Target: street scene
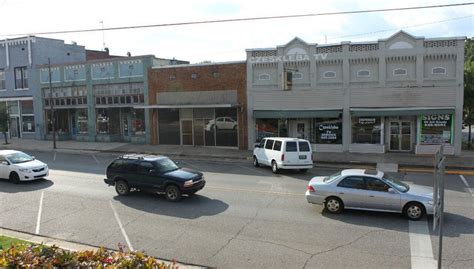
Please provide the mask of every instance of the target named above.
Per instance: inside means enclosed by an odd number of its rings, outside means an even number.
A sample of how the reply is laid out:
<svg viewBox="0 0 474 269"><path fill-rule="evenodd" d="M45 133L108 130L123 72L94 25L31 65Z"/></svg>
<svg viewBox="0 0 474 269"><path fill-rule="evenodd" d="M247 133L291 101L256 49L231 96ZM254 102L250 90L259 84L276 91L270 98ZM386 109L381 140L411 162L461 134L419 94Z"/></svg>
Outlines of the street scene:
<svg viewBox="0 0 474 269"><path fill-rule="evenodd" d="M118 196L113 187L108 186L103 182L106 166L118 156L108 153L82 155L47 152L28 152L48 164L51 172L46 179L14 185L6 180L0 181L0 197L1 227L29 233L37 232L46 236L86 244L115 248L120 243L166 260L177 259L181 262L221 268L341 268L345 267L372 268L409 268L420 259L432 260L437 250L437 241L432 228L432 218L426 218L416 222L409 221L400 214L349 210L337 215L324 211L322 206L308 204L304 195L309 178L329 175L341 170L336 168L314 168L304 174L293 171L287 171L274 175L269 167L255 168L250 161L226 161L179 159L180 164L184 167L203 172L207 183L205 188L192 197L185 197L178 203L170 203L161 195L138 192L123 197ZM473 176L446 175L446 189L444 253L444 264L450 268L472 268L472 243L474 239ZM395 173L392 175L406 182L429 186L433 184L432 173ZM414 237L422 237L422 243L413 242ZM41 202L41 214L37 213Z"/></svg>

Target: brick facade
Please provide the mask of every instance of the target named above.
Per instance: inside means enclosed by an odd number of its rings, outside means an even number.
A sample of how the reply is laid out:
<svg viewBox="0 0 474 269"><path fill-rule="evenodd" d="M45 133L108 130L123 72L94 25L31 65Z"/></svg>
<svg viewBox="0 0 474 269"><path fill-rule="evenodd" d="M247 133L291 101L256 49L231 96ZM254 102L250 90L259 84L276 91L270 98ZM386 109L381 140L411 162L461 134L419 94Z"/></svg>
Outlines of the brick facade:
<svg viewBox="0 0 474 269"><path fill-rule="evenodd" d="M237 101L239 106L237 110L238 120L238 143L240 149L247 149L247 132L247 117L246 112L247 108L246 85L247 87L246 74L246 62L238 62L236 63L222 63L189 65L153 68L148 70L149 86L149 99L150 105L157 105L157 94L167 92L199 92L233 90L237 92ZM152 127L152 143L157 145L158 141L157 127L158 119L158 114L156 109L152 109L152 115L150 123Z"/></svg>

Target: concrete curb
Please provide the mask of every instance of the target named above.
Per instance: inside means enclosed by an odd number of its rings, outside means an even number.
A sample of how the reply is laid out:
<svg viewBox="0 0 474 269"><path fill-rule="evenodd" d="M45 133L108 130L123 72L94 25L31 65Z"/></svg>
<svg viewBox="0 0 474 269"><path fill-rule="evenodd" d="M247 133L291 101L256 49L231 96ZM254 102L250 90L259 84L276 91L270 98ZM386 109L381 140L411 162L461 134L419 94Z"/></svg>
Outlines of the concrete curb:
<svg viewBox="0 0 474 269"><path fill-rule="evenodd" d="M70 241L63 240L51 237L44 236L18 231L13 229L5 228L0 227L0 235L2 235L27 241L37 244L43 244L49 246L55 245L59 247L70 251L89 250L96 250L100 248L98 246ZM176 265L178 265L180 269L205 269L211 267L207 267L199 265L181 263L177 262ZM163 259L157 257L157 259L163 262L168 265L172 265L172 262L167 260ZM108 248L108 249L113 251L117 251L116 249L112 249Z"/></svg>

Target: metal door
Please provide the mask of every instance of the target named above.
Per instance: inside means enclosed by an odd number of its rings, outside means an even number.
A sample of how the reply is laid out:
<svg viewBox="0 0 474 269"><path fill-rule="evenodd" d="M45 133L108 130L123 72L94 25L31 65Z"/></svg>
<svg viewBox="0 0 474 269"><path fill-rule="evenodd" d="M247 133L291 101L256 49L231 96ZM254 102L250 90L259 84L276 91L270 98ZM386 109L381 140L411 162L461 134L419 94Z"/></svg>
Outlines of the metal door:
<svg viewBox="0 0 474 269"><path fill-rule="evenodd" d="M181 120L181 139L182 145L193 145L193 121L191 120Z"/></svg>

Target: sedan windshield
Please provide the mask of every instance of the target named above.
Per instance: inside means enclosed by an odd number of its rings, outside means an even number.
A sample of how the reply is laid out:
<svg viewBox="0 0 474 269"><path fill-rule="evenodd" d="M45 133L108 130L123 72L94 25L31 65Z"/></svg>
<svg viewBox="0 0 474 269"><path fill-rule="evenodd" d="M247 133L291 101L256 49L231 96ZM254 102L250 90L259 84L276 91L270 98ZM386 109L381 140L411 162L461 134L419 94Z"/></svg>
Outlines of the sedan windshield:
<svg viewBox="0 0 474 269"><path fill-rule="evenodd" d="M409 185L406 184L391 176L386 174L385 173L383 177L386 182L387 182L392 186L398 190L398 191L403 192L407 192L409 189Z"/></svg>
<svg viewBox="0 0 474 269"><path fill-rule="evenodd" d="M28 162L34 160L33 157L30 156L22 152L16 152L18 153L14 153L6 155L6 158L11 162L15 164Z"/></svg>
<svg viewBox="0 0 474 269"><path fill-rule="evenodd" d="M172 171L179 169L179 167L175 162L168 158L162 158L164 159L157 160L156 164L158 171L164 173Z"/></svg>
<svg viewBox="0 0 474 269"><path fill-rule="evenodd" d="M334 174L333 174L324 178L323 181L324 182L330 182L334 180L340 176L342 174L339 172Z"/></svg>

